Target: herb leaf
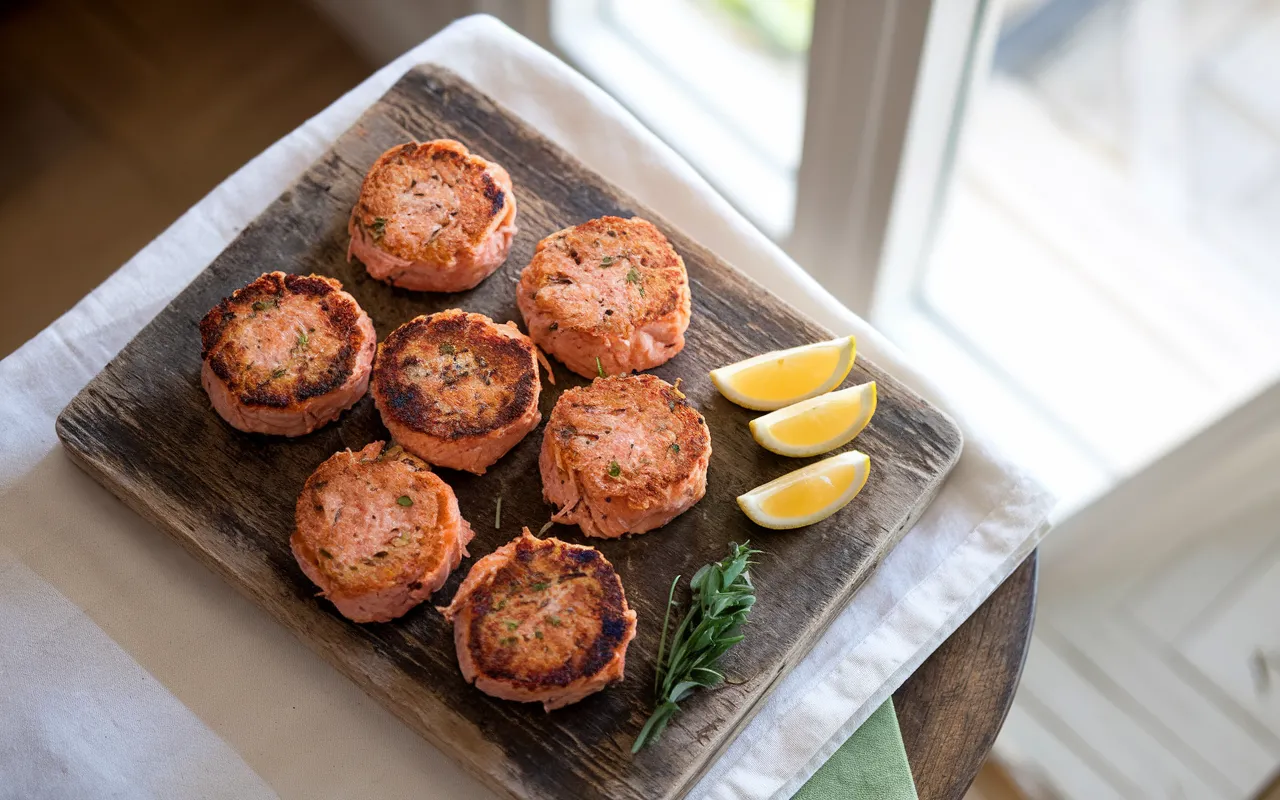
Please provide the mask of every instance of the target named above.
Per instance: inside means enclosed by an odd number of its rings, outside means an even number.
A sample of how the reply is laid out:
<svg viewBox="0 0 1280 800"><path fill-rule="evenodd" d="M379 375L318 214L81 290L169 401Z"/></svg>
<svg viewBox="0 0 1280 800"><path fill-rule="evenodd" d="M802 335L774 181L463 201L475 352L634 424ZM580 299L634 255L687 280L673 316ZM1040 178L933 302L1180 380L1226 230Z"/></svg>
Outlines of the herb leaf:
<svg viewBox="0 0 1280 800"><path fill-rule="evenodd" d="M439 351L441 354L450 355L456 353L456 348L453 344L445 342L439 345Z"/></svg>
<svg viewBox="0 0 1280 800"><path fill-rule="evenodd" d="M626 276L626 282L637 284L638 292L641 297L645 296L645 290L640 273L633 267L631 267Z"/></svg>
<svg viewBox="0 0 1280 800"><path fill-rule="evenodd" d="M306 348L309 343L309 338L307 332L304 330L299 333L297 341L297 346L300 348Z"/></svg>
<svg viewBox="0 0 1280 800"><path fill-rule="evenodd" d="M411 507L414 503L413 499L407 495L401 495L396 501L398 505L405 507Z"/></svg>
<svg viewBox="0 0 1280 800"><path fill-rule="evenodd" d="M680 444L673 442L670 446L670 450L674 453L678 454L680 451Z"/></svg>
<svg viewBox="0 0 1280 800"><path fill-rule="evenodd" d="M605 372L604 372L600 358L597 356L595 359L597 368L597 372L599 377L605 377Z"/></svg>
<svg viewBox="0 0 1280 800"><path fill-rule="evenodd" d="M673 633L668 637L675 592L681 576L676 576L671 585L657 660L658 666L655 678L655 708L638 735L632 749L632 753L659 739L671 719L680 709L678 704L696 689L714 687L726 679L714 666L725 652L745 638L741 630L756 599L749 569L753 557L761 552L743 544L731 543L729 554L724 560L701 567L690 582L692 593L688 609Z"/></svg>
<svg viewBox="0 0 1280 800"><path fill-rule="evenodd" d="M611 460L608 467L608 475L611 477L616 478L620 476L621 468L616 460Z"/></svg>
<svg viewBox="0 0 1280 800"><path fill-rule="evenodd" d="M381 240L384 235L387 222L385 218L379 217L375 217L373 221L369 226L375 240Z"/></svg>
<svg viewBox="0 0 1280 800"><path fill-rule="evenodd" d="M615 259L613 256L604 256L601 261L601 266L604 267L610 266L614 263Z"/></svg>

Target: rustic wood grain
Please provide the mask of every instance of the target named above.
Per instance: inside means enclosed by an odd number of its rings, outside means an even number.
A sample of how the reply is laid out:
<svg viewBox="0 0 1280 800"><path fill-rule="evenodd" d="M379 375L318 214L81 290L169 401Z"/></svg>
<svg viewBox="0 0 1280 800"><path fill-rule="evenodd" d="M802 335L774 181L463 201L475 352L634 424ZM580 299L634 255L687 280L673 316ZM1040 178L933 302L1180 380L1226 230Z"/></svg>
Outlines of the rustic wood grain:
<svg viewBox="0 0 1280 800"><path fill-rule="evenodd" d="M1012 704L1030 644L1036 601L1038 555L1033 552L972 616L947 639L894 695L894 703L920 800L963 800L991 749Z"/></svg>
<svg viewBox="0 0 1280 800"><path fill-rule="evenodd" d="M849 382L879 381L879 407L873 422L854 444L872 459L872 476L860 497L831 519L800 532L776 533L755 527L738 511L734 496L808 462L781 458L754 445L746 425L753 414L722 399L709 383L708 369L755 354L831 336L444 69L422 66L408 74L249 227L73 400L58 420L58 433L75 462L249 596L416 730L500 793L527 798L665 798L682 796L752 716L771 689L808 650L935 493L960 454L961 436L950 420L870 362L858 360ZM331 426L292 441L237 433L213 414L199 383L198 319L222 297L269 269L338 277L372 316L381 337L415 315L455 307L515 320L514 283L541 236L602 214L643 215L664 230L688 264L695 307L685 352L654 372L669 381L684 379L683 389L708 420L714 447L706 499L661 531L621 541L594 542L616 566L641 624L629 651L627 681L568 708L547 715L538 706L493 700L462 682L447 626L429 603L393 623L358 626L345 621L320 599L294 562L287 544L295 498L309 472L334 451L387 436L368 397ZM452 137L508 168L516 185L520 228L506 265L477 289L452 295L419 294L386 287L344 260L346 220L364 171L383 150L399 142ZM747 539L766 552L755 572L759 591L747 642L724 659L733 684L692 698L658 745L633 758L628 748L647 715L660 624L671 577L723 556L730 541ZM538 429L483 477L442 470L477 532L470 554L480 557L516 536L522 524L537 530L548 518L535 465L542 433ZM545 420L560 391L584 381L558 367L556 387L545 386L541 402ZM470 560L432 600L448 601ZM557 525L552 534L582 542L577 529ZM494 503L503 497L502 530L494 530Z"/></svg>

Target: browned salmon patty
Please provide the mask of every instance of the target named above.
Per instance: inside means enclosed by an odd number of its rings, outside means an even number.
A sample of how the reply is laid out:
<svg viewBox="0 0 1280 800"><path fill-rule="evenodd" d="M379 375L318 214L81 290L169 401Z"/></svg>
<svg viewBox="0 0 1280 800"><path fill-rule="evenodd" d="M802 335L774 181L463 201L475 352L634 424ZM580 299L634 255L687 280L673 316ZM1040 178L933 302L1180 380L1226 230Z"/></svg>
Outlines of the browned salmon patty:
<svg viewBox="0 0 1280 800"><path fill-rule="evenodd" d="M198 324L202 341L202 382L216 411L232 426L244 431L292 436L304 435L335 419L365 395L376 346L376 332L367 314L337 280L321 276L301 276L275 272L264 274L217 304Z"/></svg>
<svg viewBox="0 0 1280 800"><path fill-rule="evenodd" d="M291 548L300 567L344 616L356 622L385 622L403 615L439 589L459 564L474 533L461 515L453 490L431 471L428 465L397 446L384 448L384 442L374 442L358 452L342 451L327 459L307 480L297 502Z"/></svg>
<svg viewBox="0 0 1280 800"><path fill-rule="evenodd" d="M393 331L379 347L373 377L373 396L384 423L398 443L431 464L482 474L539 424L540 381L535 346L512 323L498 324L486 316L454 309L416 318Z"/></svg>
<svg viewBox="0 0 1280 800"><path fill-rule="evenodd" d="M510 177L504 168L469 152L465 146L453 140L438 140L420 144L413 142L391 148L380 156L364 178L360 195L349 221L350 245L347 257L357 256L373 278L410 290L448 292L472 289L505 262L515 231L516 205Z"/></svg>
<svg viewBox="0 0 1280 800"><path fill-rule="evenodd" d="M636 615L628 606L620 578L606 558L594 548L566 543L555 538L537 539L525 527L522 536L475 563L449 607L441 610L452 623L459 665L465 679L492 697L525 702L541 702L547 712L577 701L624 677L626 648L635 635Z"/></svg>
<svg viewBox="0 0 1280 800"><path fill-rule="evenodd" d="M530 264L523 270L517 292L517 303L534 343L581 376L592 377L642 371L660 365L681 351L691 316L691 297L685 263L661 232L645 219L606 216L550 235L541 241Z"/></svg>
<svg viewBox="0 0 1280 800"><path fill-rule="evenodd" d="M545 498L559 508L555 521L579 525L586 536L611 538L648 531L663 526L704 497L711 450L710 434L704 420L677 388L651 374L596 379L588 386L567 390L557 401L546 427L539 461Z"/></svg>

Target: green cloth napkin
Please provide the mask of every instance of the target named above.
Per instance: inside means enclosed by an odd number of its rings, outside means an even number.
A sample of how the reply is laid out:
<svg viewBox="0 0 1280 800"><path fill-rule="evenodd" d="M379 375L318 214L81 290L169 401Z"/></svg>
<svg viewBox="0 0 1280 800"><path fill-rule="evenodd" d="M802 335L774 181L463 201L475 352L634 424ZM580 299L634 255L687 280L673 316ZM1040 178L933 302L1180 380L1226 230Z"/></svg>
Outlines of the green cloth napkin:
<svg viewBox="0 0 1280 800"><path fill-rule="evenodd" d="M891 698L886 700L804 785L794 796L793 800L918 800L893 703Z"/></svg>

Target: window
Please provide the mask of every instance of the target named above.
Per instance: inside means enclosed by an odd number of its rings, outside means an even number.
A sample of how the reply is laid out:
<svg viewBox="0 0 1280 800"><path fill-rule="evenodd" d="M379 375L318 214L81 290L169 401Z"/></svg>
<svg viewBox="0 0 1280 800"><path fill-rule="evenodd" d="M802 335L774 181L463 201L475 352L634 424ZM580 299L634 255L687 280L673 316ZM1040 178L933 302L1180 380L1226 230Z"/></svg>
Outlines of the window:
<svg viewBox="0 0 1280 800"><path fill-rule="evenodd" d="M641 3L624 0L552 0L551 21L553 41L575 65L611 93L688 160L751 221L776 240L784 238L791 228L803 134L806 62L813 9L812 0L647 0Z"/></svg>
<svg viewBox="0 0 1280 800"><path fill-rule="evenodd" d="M932 248L911 282L909 311L878 321L965 405L965 396L984 398L965 409L968 417L986 425L1070 505L1080 504L1142 466L1258 389L1280 369L1280 267L1280 108L1265 76L1280 74L1280 8L1243 2L1120 2L1116 0L1042 0L1010 3L1001 22L991 72L978 83Z"/></svg>

